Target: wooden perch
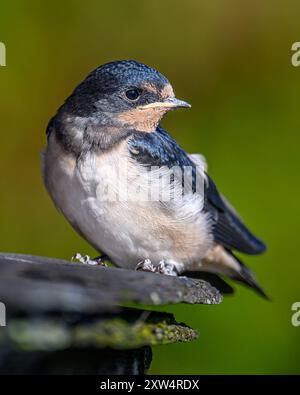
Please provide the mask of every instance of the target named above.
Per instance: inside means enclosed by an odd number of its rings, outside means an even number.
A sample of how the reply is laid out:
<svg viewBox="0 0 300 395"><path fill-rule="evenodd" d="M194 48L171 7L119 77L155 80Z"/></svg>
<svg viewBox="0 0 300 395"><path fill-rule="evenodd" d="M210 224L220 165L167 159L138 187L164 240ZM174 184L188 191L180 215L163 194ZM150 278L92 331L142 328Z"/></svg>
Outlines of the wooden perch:
<svg viewBox="0 0 300 395"><path fill-rule="evenodd" d="M104 314L92 316L71 314L62 316L58 315L48 315L28 317L11 317L7 326L0 337L0 355L3 344L11 344L14 349L25 349L29 351L46 351L51 352L73 348L89 348L102 349L107 347L118 350L136 349L145 346L149 346L179 342L187 342L195 339L199 336L196 331L181 323L177 323L172 314L154 312L136 309L123 308L117 313Z"/></svg>
<svg viewBox="0 0 300 395"><path fill-rule="evenodd" d="M0 258L0 301L4 303L9 311L23 312L31 314L35 312L60 311L87 313L93 313L103 311L111 311L119 305L132 302L150 305L160 305L174 303L188 303L217 304L221 302L222 297L218 290L203 280L183 277L174 277L158 274L114 268L91 266L55 259L28 255L10 254L1 253Z"/></svg>
<svg viewBox="0 0 300 395"><path fill-rule="evenodd" d="M163 313L120 307L125 304L159 305L173 303L186 303L219 304L222 299L219 291L204 280L181 277L171 277L166 275L97 266L91 266L56 259L26 255L0 253L0 302L5 303L7 315L7 326L0 331L0 374L83 374L146 374L151 362L151 346L169 343L190 341L197 338L197 332L184 324L176 322L172 315Z"/></svg>

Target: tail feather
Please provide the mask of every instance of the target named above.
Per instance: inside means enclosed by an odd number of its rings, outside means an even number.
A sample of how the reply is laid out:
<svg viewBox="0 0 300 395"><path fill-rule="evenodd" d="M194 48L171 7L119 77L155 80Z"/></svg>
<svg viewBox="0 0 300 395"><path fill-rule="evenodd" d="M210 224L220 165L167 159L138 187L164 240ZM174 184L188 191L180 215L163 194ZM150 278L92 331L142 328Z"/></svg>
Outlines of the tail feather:
<svg viewBox="0 0 300 395"><path fill-rule="evenodd" d="M240 266L240 271L237 273L231 276L232 279L236 281L240 282L247 286L256 291L259 295L268 300L270 300L270 299L264 290L260 285L256 279L252 271L238 258L231 252L229 253L236 259Z"/></svg>
<svg viewBox="0 0 300 395"><path fill-rule="evenodd" d="M216 276L217 275L224 275L247 286L257 292L261 296L266 299L270 300L262 287L260 286L251 270L247 268L243 262L236 256L233 253L230 249L227 249L220 245L216 245L210 250L202 260L200 268L194 267L192 271L202 271L212 273Z"/></svg>

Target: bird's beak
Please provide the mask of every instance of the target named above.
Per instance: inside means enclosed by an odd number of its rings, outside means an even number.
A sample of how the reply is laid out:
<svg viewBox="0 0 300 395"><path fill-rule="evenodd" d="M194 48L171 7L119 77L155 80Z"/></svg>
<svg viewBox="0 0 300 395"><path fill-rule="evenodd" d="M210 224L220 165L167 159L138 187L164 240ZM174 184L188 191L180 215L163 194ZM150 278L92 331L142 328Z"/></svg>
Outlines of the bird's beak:
<svg viewBox="0 0 300 395"><path fill-rule="evenodd" d="M139 106L139 109L159 108L170 108L168 109L177 108L190 108L191 106L190 104L182 100L180 100L174 97L172 97L160 102L158 102L150 103L145 105Z"/></svg>

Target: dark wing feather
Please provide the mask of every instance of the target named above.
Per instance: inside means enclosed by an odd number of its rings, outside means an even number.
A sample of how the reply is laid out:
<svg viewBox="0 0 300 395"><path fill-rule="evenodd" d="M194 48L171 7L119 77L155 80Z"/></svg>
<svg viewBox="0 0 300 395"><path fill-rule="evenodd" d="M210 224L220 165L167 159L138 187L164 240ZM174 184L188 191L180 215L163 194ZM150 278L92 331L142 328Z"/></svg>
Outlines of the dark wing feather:
<svg viewBox="0 0 300 395"><path fill-rule="evenodd" d="M132 136L128 143L129 150L132 156L140 163L151 166L167 166L170 168L174 166L178 166L182 167L187 166L195 166L191 161L185 152L167 132L160 127L158 127L156 131L152 133L133 132Z"/></svg>
<svg viewBox="0 0 300 395"><path fill-rule="evenodd" d="M228 249L233 249L250 254L257 254L262 253L265 249L265 245L250 232L227 202L222 197L219 193L215 185L209 176L207 176L207 182L205 188L205 200L204 211L208 213L211 219L213 234L216 242ZM138 162L150 166L169 166L167 167L179 166L183 168L185 166L191 166L193 170L193 184L195 187L196 179L196 166L184 151L169 134L160 127L153 133L133 133L128 143L128 147L132 157Z"/></svg>
<svg viewBox="0 0 300 395"><path fill-rule="evenodd" d="M222 197L219 193L214 183L208 175L208 179L205 190L205 211L210 213L213 225L213 233L216 241L229 249L234 249L241 252L249 254L259 254L265 251L266 247L264 243L253 235L241 220L239 217L227 202Z"/></svg>

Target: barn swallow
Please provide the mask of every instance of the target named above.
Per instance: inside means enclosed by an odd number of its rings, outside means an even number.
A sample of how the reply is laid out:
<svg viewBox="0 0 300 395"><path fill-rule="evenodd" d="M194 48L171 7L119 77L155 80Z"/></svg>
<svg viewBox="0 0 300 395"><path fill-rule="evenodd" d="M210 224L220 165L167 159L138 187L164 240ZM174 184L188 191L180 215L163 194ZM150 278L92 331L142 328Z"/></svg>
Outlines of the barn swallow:
<svg viewBox="0 0 300 395"><path fill-rule="evenodd" d="M260 254L265 250L265 245L247 229L240 217L226 199L218 191L213 181L208 175L205 160L200 154L188 155L160 125L160 121L166 113L174 109L191 107L188 103L176 98L171 84L162 74L152 68L133 60L125 60L104 64L93 71L75 89L50 121L47 130L47 146L43 155L44 180L47 189L56 206L80 235L98 251L106 254L116 266L131 269L137 268L175 275L191 271L208 272L214 275L224 275L244 283L265 297L264 292L249 269L235 255L235 251L251 255ZM190 168L193 187L179 199L174 197L168 200L159 199L135 199L135 190L128 191L128 186L135 184L147 193L149 187L149 175L153 176L159 171L166 174L173 168L181 169ZM116 184L127 191L126 199L104 199L104 188L116 191ZM194 181L198 175L203 181L203 194L196 190ZM117 169L126 169L127 176L121 178ZM177 182L177 178L171 177L170 184Z"/></svg>

